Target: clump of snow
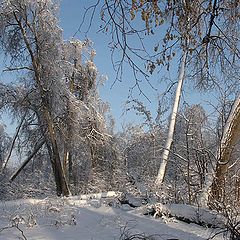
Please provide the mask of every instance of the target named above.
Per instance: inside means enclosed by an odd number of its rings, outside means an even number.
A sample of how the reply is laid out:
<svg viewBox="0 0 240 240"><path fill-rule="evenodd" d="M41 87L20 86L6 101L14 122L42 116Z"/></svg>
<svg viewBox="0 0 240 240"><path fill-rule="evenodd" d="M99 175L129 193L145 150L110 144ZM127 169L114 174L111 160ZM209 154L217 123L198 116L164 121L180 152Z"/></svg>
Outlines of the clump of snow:
<svg viewBox="0 0 240 240"><path fill-rule="evenodd" d="M181 204L172 204L167 206L168 209L172 216L178 216L178 218L187 218L191 221L202 225L207 225L213 227L224 228L226 224L226 219L215 211L214 211L207 209L201 208L194 206L187 205Z"/></svg>

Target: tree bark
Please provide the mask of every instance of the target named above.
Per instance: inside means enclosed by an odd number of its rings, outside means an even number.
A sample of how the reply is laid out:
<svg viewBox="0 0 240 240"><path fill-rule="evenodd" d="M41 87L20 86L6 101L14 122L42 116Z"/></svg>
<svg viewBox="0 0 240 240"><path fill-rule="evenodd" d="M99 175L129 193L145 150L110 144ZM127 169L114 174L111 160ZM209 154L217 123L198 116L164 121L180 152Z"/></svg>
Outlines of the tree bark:
<svg viewBox="0 0 240 240"><path fill-rule="evenodd" d="M52 162L54 171L56 186L57 190L57 194L58 196L62 195L64 196L68 196L70 195L70 191L68 185L62 166L59 152L58 147L56 135L53 122L49 111L48 109L44 108L45 121L46 121L48 129L49 140L51 144L52 152L52 156L53 160Z"/></svg>
<svg viewBox="0 0 240 240"><path fill-rule="evenodd" d="M168 159L171 147L173 141L173 137L176 123L176 119L180 101L185 71L187 56L188 51L187 48L183 50L183 54L182 56L180 70L179 74L177 87L175 97L175 99L171 115L168 133L167 139L166 141L164 150L162 156L162 160L159 169L155 184L157 187L161 185L163 183L167 167Z"/></svg>
<svg viewBox="0 0 240 240"><path fill-rule="evenodd" d="M225 195L224 193L225 191L226 173L227 175L229 164L231 159L231 155L235 145L240 138L240 94L236 99L233 106L232 107L230 114L225 125L220 145L218 153L218 161L216 166L215 175L211 188L211 195L209 199L210 203L213 200L221 202L224 201Z"/></svg>

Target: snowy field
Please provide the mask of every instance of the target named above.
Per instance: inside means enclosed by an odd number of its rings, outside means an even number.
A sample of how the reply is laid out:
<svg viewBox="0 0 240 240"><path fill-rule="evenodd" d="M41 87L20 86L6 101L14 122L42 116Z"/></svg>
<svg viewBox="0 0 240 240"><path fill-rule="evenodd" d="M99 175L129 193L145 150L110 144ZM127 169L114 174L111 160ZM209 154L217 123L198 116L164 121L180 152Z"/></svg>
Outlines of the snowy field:
<svg viewBox="0 0 240 240"><path fill-rule="evenodd" d="M31 199L2 202L0 204L0 226L1 230L0 235L1 240L19 239L30 240L65 240L69 239L76 240L123 240L138 239L185 240L197 240L210 239L221 229L206 228L193 223L186 223L171 217L154 218L153 216L143 214L146 210L147 206L143 206L138 208L132 208L127 204L119 205L113 192L108 195L97 194L93 195L86 195L61 199L47 199L41 200ZM186 206L176 205L172 208L184 214L193 214L194 209ZM219 234L212 239L220 240L224 237Z"/></svg>

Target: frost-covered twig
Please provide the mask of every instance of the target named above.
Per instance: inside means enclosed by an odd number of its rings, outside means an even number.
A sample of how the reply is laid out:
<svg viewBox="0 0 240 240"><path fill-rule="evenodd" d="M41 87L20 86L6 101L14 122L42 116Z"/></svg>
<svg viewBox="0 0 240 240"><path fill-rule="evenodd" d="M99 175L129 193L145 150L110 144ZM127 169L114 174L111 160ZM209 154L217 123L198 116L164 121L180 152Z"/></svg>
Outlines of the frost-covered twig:
<svg viewBox="0 0 240 240"><path fill-rule="evenodd" d="M20 230L23 239L26 240L27 240L27 238L24 233L22 229L19 228L19 224L17 223L12 223L12 225L11 226L7 226L0 229L0 233L1 232L5 230L11 229L12 228L16 228L19 232Z"/></svg>

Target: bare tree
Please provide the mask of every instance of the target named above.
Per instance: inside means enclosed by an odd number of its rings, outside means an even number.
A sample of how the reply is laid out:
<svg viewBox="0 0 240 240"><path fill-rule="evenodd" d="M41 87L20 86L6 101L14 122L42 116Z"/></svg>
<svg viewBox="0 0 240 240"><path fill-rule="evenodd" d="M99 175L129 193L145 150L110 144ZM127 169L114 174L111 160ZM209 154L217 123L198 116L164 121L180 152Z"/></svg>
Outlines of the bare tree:
<svg viewBox="0 0 240 240"><path fill-rule="evenodd" d="M113 52L119 48L122 52L122 55L119 61L113 63L117 71L117 79L121 78L123 65L125 60L129 63L133 70L136 82L136 85L142 94L139 83L138 73L141 73L144 78L148 81L148 77L147 72L148 71L152 74L157 65L163 65L169 67L170 61L176 54L174 50L177 45L182 50L182 54L177 90L171 117L168 136L166 142L165 150L162 155L160 168L156 181L156 185L160 185L163 181L166 170L170 148L172 143L177 113L179 105L187 58L190 46L194 46L196 44L193 40L192 31L195 21L194 15L199 14L199 8L193 8L185 1L175 4L171 2L160 4L156 1L149 2L141 1L122 1L118 2L112 1L105 1L102 7L101 12L102 19L105 23L103 24L102 29L109 31L112 36L112 44L111 44ZM155 53L150 54L144 44L142 35L145 34L151 35L157 27L161 27L166 22L166 28L165 33L160 41L162 46L158 43L154 48ZM141 17L145 25L141 30L137 29L133 27L132 21L140 11ZM147 62L147 68L145 72L134 60L136 57ZM131 46L129 40L135 34L140 44L139 48ZM90 7L88 10L95 9L99 3L99 2L95 5ZM126 13L129 9L130 16ZM198 2L194 5L200 4Z"/></svg>
<svg viewBox="0 0 240 240"><path fill-rule="evenodd" d="M176 125L176 131L174 138L173 146L171 152L168 172L167 182L170 182L175 193L174 197L176 202L182 202L192 204L201 204L199 196L201 196L202 190L205 187L207 175L212 171L215 160L214 147L216 148L217 143L214 131L207 126L209 125L207 114L204 110L201 105L189 105L185 103L184 108L179 113Z"/></svg>
<svg viewBox="0 0 240 240"><path fill-rule="evenodd" d="M161 165L156 183L158 185L163 182L166 169L168 156L172 142L175 124L175 118L181 93L181 84L185 72L187 73L187 77L195 82L197 87L205 88L218 88L218 85L222 83L222 76L231 76L229 83L236 80L239 67L239 2L234 0L228 1L208 0L210 1L200 0L192 2L188 1L134 1L117 1L107 0L106 2L98 1L93 5L89 7L84 15L84 20L89 12L91 17L87 32L91 26L97 7L100 6L102 23L100 27L100 31L109 32L111 36L111 40L110 45L112 49L113 63L117 73L116 79L121 79L124 65L127 62L132 68L134 77L136 81L135 86L139 89L140 93L144 94L140 86L141 78L145 78L149 83L148 73L152 74L158 66L165 66L168 70L173 58L179 57L178 53L180 48L182 58L178 89L176 95L175 103L172 114L168 137L166 143L166 148L161 160ZM149 37L153 39L153 34L160 31L165 32L160 35L158 42L153 45L151 50L145 44L144 39ZM139 25L140 17L144 25ZM145 64L146 68L143 67L142 60ZM114 53L119 53L120 49L120 56ZM138 23L134 25L134 21ZM132 41L133 37L136 41ZM230 68L232 72L230 75Z"/></svg>
<svg viewBox="0 0 240 240"><path fill-rule="evenodd" d="M34 82L34 86L37 92L36 96L40 102L38 112L40 124L44 124L45 139L48 147L57 188L57 194L69 195L69 189L62 169L58 143L57 144L56 127L54 122L53 107L51 103L51 98L54 93L52 87L56 82L59 77L57 63L60 59L59 43L61 45L61 30L57 27L56 10L55 3L47 0L39 2L35 1L22 1L1 1L0 19L1 43L3 51L11 58L12 65L7 69L11 71L23 69L28 70Z"/></svg>

